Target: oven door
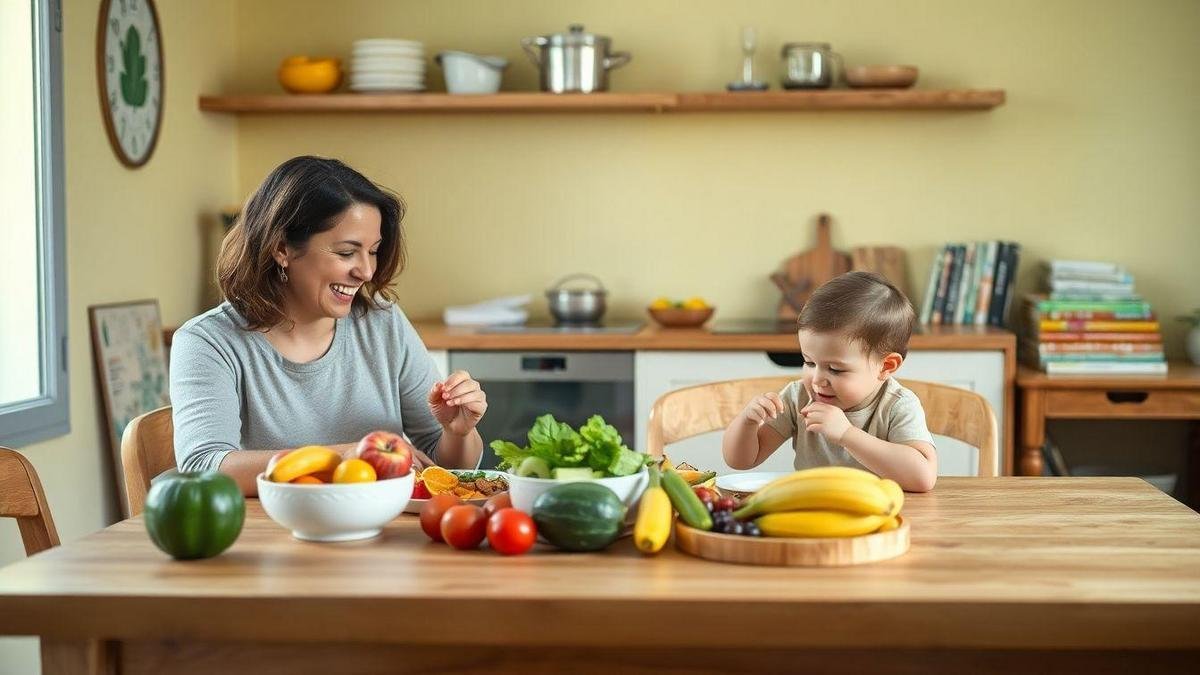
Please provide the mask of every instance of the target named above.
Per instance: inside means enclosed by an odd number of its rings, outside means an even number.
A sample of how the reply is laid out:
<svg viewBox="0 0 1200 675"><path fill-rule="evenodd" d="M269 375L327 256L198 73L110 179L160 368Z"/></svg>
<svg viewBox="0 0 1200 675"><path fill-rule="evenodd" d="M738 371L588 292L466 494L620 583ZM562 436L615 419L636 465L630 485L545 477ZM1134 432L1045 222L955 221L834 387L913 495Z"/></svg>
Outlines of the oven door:
<svg viewBox="0 0 1200 675"><path fill-rule="evenodd" d="M523 447L528 445L527 434L537 417L547 413L575 428L582 426L592 415L600 415L619 432L625 444L635 450L640 445L634 437L634 356L632 352L562 352L450 351L449 356L450 371L465 370L480 384L487 396L488 408L478 427L485 446L479 467L494 468L499 460L488 445L494 440L506 440Z"/></svg>

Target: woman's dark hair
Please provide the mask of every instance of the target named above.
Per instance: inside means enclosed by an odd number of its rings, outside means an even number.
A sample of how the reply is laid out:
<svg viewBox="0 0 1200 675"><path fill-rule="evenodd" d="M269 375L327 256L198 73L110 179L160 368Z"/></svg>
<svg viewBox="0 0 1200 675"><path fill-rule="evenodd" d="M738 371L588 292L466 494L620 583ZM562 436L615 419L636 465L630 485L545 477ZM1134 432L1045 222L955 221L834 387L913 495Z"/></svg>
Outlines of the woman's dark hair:
<svg viewBox="0 0 1200 675"><path fill-rule="evenodd" d="M374 275L354 297L352 307L360 314L377 305L377 297L396 302L391 280L406 266L405 237L400 226L406 208L400 197L378 186L358 172L338 160L302 155L286 161L271 172L248 200L232 228L223 240L217 263L217 280L223 294L247 321L249 330L266 330L284 321L283 304L283 283L278 273L274 255L282 242L303 253L311 236L331 229L342 214L355 203L377 207L381 217L381 238Z"/></svg>

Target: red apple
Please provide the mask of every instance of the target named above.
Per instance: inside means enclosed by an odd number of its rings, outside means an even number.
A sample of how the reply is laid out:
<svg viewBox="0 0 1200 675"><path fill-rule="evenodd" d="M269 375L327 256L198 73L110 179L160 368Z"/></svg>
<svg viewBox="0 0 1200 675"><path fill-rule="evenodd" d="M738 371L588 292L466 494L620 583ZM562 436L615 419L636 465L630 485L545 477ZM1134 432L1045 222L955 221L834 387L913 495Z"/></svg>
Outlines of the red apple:
<svg viewBox="0 0 1200 675"><path fill-rule="evenodd" d="M363 437L356 448L356 456L367 462L375 469L378 480L382 480L406 476L411 468L414 448L399 435L385 431L374 431Z"/></svg>

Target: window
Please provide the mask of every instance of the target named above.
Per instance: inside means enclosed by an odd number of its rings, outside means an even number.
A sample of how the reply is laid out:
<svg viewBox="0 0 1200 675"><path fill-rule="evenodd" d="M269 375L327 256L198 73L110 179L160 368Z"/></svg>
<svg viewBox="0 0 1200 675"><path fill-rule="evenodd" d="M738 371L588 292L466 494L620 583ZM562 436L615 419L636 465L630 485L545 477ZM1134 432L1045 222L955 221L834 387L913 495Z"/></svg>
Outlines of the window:
<svg viewBox="0 0 1200 675"><path fill-rule="evenodd" d="M62 130L61 9L58 0L6 0L0 4L0 147L4 150L0 170L0 294L0 445L20 446L69 432L66 357L66 310Z"/></svg>

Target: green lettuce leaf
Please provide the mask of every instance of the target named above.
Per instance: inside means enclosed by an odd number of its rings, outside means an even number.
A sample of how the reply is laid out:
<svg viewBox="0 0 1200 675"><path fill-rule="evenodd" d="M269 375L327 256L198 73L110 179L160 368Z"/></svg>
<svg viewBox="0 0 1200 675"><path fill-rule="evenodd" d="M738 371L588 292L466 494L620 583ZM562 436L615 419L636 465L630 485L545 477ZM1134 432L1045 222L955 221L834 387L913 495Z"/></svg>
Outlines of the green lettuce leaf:
<svg viewBox="0 0 1200 675"><path fill-rule="evenodd" d="M501 460L497 466L497 470L514 469L527 457L531 456L531 452L527 448L522 448L510 442L501 440L491 442L490 447Z"/></svg>
<svg viewBox="0 0 1200 675"><path fill-rule="evenodd" d="M579 434L566 423L559 422L549 413L537 418L528 434L529 448L532 454L545 460L552 468L581 466L589 449Z"/></svg>

